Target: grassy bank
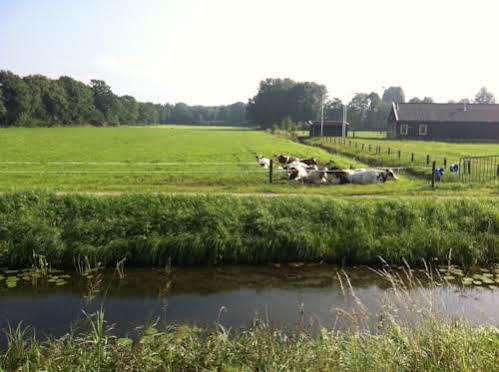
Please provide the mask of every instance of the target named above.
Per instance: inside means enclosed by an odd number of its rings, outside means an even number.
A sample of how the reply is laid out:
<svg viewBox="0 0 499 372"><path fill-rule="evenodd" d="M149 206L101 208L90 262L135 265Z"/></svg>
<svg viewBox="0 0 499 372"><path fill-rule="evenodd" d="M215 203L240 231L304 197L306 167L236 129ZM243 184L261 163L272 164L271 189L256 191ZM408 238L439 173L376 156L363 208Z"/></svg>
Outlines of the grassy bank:
<svg viewBox="0 0 499 372"><path fill-rule="evenodd" d="M173 327L161 332L152 327L145 328L136 342L129 339L118 339L105 330L102 321L94 320L94 330L77 335L69 335L43 343L23 336L21 332L12 332L7 352L0 354L0 367L9 370L115 370L119 371L188 370L248 371L253 370L271 371L282 370L319 371L343 370L354 371L426 371L431 370L454 371L495 371L499 360L499 331L493 327L473 327L459 322L455 323L432 320L416 327L405 328L393 323L379 334L354 332L341 334L324 330L319 336L311 336L305 333L290 334L257 326L237 334L223 329L207 331L185 326Z"/></svg>
<svg viewBox="0 0 499 372"><path fill-rule="evenodd" d="M421 258L446 262L451 248L453 261L459 265L484 264L497 261L499 254L499 206L496 201L487 199L469 200L338 200L313 198L194 196L138 194L115 196L56 195L41 193L16 193L0 195L0 256L4 265L30 266L34 251L45 256L51 264L72 266L77 256L89 256L110 265L127 256L127 264L144 265L163 265L171 259L173 264L262 263L284 261L320 261L354 263L369 263L381 256L391 262L399 262L404 257L414 264L421 265Z"/></svg>

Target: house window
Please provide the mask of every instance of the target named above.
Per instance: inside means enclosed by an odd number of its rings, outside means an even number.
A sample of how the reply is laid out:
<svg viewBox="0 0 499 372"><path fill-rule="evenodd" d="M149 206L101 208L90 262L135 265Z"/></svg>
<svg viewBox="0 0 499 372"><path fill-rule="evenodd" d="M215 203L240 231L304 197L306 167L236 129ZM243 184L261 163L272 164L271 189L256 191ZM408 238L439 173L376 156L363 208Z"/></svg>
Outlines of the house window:
<svg viewBox="0 0 499 372"><path fill-rule="evenodd" d="M427 131L428 127L427 129L427 124L419 124L419 135L421 136L425 136L429 133Z"/></svg>
<svg viewBox="0 0 499 372"><path fill-rule="evenodd" d="M400 135L406 136L407 134L408 136L408 124L401 124L400 127Z"/></svg>

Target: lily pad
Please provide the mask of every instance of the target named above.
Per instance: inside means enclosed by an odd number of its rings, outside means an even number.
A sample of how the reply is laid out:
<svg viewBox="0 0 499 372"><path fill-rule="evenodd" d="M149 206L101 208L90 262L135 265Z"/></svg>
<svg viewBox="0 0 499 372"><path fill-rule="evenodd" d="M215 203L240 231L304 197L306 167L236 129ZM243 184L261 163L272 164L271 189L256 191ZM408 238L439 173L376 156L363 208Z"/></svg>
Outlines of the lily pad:
<svg viewBox="0 0 499 372"><path fill-rule="evenodd" d="M481 286L482 284L482 282L478 280L474 280L473 283L474 285Z"/></svg>
<svg viewBox="0 0 499 372"><path fill-rule="evenodd" d="M447 275L443 277L444 279L448 281L456 279L455 278L455 277L451 275Z"/></svg>
<svg viewBox="0 0 499 372"><path fill-rule="evenodd" d="M7 281L6 284L8 288L13 288L17 287L17 281Z"/></svg>
<svg viewBox="0 0 499 372"><path fill-rule="evenodd" d="M116 344L121 347L131 347L133 344L133 340L129 338L119 338L116 340Z"/></svg>
<svg viewBox="0 0 499 372"><path fill-rule="evenodd" d="M490 277L488 278L495 276L491 273L484 273L483 272L482 277Z"/></svg>
<svg viewBox="0 0 499 372"><path fill-rule="evenodd" d="M58 286L63 286L67 284L67 281L65 281L61 280L63 281L58 281L55 283L57 287Z"/></svg>
<svg viewBox="0 0 499 372"><path fill-rule="evenodd" d="M485 268L480 268L480 270L482 273L486 273L490 272L490 270Z"/></svg>
<svg viewBox="0 0 499 372"><path fill-rule="evenodd" d="M488 288L494 290L495 290L499 289L499 287L494 285L489 285Z"/></svg>
<svg viewBox="0 0 499 372"><path fill-rule="evenodd" d="M483 278L482 282L485 284L494 284L494 280L484 277L486 278Z"/></svg>
<svg viewBox="0 0 499 372"><path fill-rule="evenodd" d="M7 274L16 274L20 271L18 270L12 269L10 270L4 270L4 273Z"/></svg>
<svg viewBox="0 0 499 372"><path fill-rule="evenodd" d="M155 327L149 326L151 327L147 327L144 331L144 333L147 337L148 336L154 335L158 333L157 329Z"/></svg>

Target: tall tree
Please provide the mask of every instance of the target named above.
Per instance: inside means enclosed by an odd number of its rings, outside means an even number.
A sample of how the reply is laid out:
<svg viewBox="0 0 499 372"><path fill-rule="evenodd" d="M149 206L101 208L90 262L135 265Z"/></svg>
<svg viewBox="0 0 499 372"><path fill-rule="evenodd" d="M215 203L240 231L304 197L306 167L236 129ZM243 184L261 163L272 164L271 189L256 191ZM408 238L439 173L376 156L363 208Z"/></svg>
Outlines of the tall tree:
<svg viewBox="0 0 499 372"><path fill-rule="evenodd" d="M474 103L481 104L491 104L495 103L495 99L494 95L490 92L488 91L486 87L482 87L479 91L475 96L475 98Z"/></svg>
<svg viewBox="0 0 499 372"><path fill-rule="evenodd" d="M289 118L294 121L303 121L314 120L319 118L322 102L327 98L327 91L325 86L310 82L302 82L298 83L290 79L266 79L260 83L259 91L256 96L249 100L247 107L247 112L249 119L253 122L268 128L275 124L282 122L285 118Z"/></svg>
<svg viewBox="0 0 499 372"><path fill-rule="evenodd" d="M326 120L341 121L343 118L343 104L340 98L335 97L330 100L326 101L326 102L324 106L324 116Z"/></svg>
<svg viewBox="0 0 499 372"><path fill-rule="evenodd" d="M58 79L59 85L63 87L66 93L66 98L68 105L68 115L72 123L79 124L91 122L95 117L96 108L94 104L93 93L92 89L87 85L68 76L63 76Z"/></svg>
<svg viewBox="0 0 499 372"><path fill-rule="evenodd" d="M3 116L3 120L2 123L6 125L30 125L30 113L31 109L30 104L30 93L28 85L18 76L9 71L2 71L0 73L0 86L2 90L3 100L6 112Z"/></svg>
<svg viewBox="0 0 499 372"><path fill-rule="evenodd" d="M128 95L124 95L117 99L121 104L121 109L119 113L119 118L121 123L126 124L132 124L137 123L139 115L139 104L134 97Z"/></svg>
<svg viewBox="0 0 499 372"><path fill-rule="evenodd" d="M370 105L369 95L364 93L356 93L348 105L348 120L350 124L352 129L364 129L365 126Z"/></svg>
<svg viewBox="0 0 499 372"><path fill-rule="evenodd" d="M3 101L3 96L1 88L1 85L0 87L0 122L1 122L3 117L6 113L6 108Z"/></svg>
<svg viewBox="0 0 499 372"><path fill-rule="evenodd" d="M110 87L102 80L91 80L91 85L93 93L95 107L102 112L106 116L111 113L111 109L115 101L115 96L112 91Z"/></svg>
<svg viewBox="0 0 499 372"><path fill-rule="evenodd" d="M405 102L405 95L403 89L400 87L393 87L393 86L386 89L385 90L383 94L382 99L384 102L389 103L391 104L392 102L403 103Z"/></svg>

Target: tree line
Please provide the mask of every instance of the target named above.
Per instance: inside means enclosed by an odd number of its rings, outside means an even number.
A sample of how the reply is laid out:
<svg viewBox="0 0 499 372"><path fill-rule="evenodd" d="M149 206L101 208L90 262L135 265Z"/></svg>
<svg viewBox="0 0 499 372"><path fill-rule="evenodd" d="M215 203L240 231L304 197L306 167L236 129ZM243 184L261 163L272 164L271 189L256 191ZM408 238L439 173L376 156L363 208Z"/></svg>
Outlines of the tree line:
<svg viewBox="0 0 499 372"><path fill-rule="evenodd" d="M422 98L414 97L406 101L406 97L402 87L394 86L386 88L381 97L375 92L355 94L348 103L344 103L337 97L328 99L326 86L310 82L298 82L288 79L268 79L261 82L258 93L250 99L247 108L249 121L259 124L265 128L279 127L285 129L296 127L296 123L319 120L321 115L321 106L324 102L324 120L341 121L343 118L343 110L346 105L347 119L352 129L359 130L385 130L392 103L434 103L433 99L428 96ZM447 103L495 103L494 95L483 86L475 96L473 101L465 98L457 102L451 100Z"/></svg>
<svg viewBox="0 0 499 372"><path fill-rule="evenodd" d="M21 77L9 71L0 71L0 126L31 126L72 125L91 124L99 126L107 125L168 123L181 124L230 124L235 125L245 123L246 111L246 103L240 102L223 106L190 106L184 103L168 104L157 104L149 102L139 102L133 96L127 95L120 96L113 93L111 87L102 80L91 80L90 85L78 81L68 76L63 76L57 79L51 79L42 75L32 75Z"/></svg>
<svg viewBox="0 0 499 372"><path fill-rule="evenodd" d="M347 119L353 130L385 130L392 102L405 103L406 98L402 87L393 86L386 88L381 96L375 92L355 94L347 104L336 97L329 98L326 86L312 82L297 82L290 79L267 79L261 82L257 94L246 103L240 102L224 106L190 106L184 103L168 104L157 104L149 102L140 102L130 95L119 96L102 80L91 80L90 86L66 75L56 79L51 79L41 75L32 75L21 77L9 71L0 71L0 126L38 126L91 124L101 126L105 125L170 123L175 124L227 124L236 125L251 124L265 128L280 127L286 129L294 129L301 124L320 119L323 106L325 120L342 120L344 105L347 110ZM495 103L495 96L483 86L475 96L474 100L462 99L459 103ZM414 97L407 101L411 103L433 103L433 98L426 96L422 98Z"/></svg>

